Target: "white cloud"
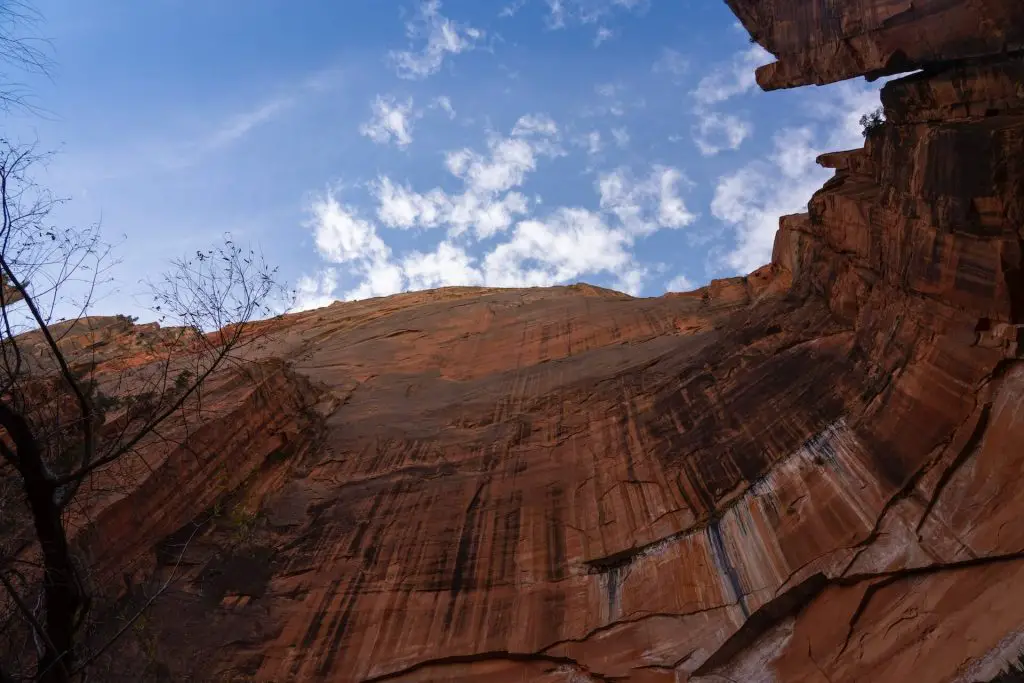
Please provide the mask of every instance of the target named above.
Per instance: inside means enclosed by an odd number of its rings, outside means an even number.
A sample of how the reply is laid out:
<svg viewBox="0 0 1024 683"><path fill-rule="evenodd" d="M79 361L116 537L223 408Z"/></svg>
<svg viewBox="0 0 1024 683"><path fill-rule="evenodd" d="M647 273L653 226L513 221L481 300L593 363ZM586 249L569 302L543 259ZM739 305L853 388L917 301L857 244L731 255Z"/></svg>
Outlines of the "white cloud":
<svg viewBox="0 0 1024 683"><path fill-rule="evenodd" d="M374 224L359 217L354 209L340 204L332 192L315 200L311 208L313 233L317 249L325 259L333 263L345 263L363 260L385 258L391 251L378 235Z"/></svg>
<svg viewBox="0 0 1024 683"><path fill-rule="evenodd" d="M627 129L623 127L611 129L611 133L617 145L621 148L625 148L630 143L630 136Z"/></svg>
<svg viewBox="0 0 1024 683"><path fill-rule="evenodd" d="M598 179L597 187L600 197L601 210L615 216L629 234L639 236L649 235L663 228L682 228L692 223L697 217L689 212L679 194L679 185L686 182L682 172L675 168L655 165L648 177L638 181L624 167L603 175Z"/></svg>
<svg viewBox="0 0 1024 683"><path fill-rule="evenodd" d="M523 116L515 125L511 136L506 138L493 137L488 141L489 155L483 155L467 148L451 152L446 157L447 168L454 175L464 180L469 191L476 194L490 194L502 192L522 184L526 174L534 170L539 156L553 157L565 154L558 142L558 130L556 125L548 116Z"/></svg>
<svg viewBox="0 0 1024 683"><path fill-rule="evenodd" d="M239 140L247 135L254 129L272 120L289 108L294 105L295 101L293 97L281 97L264 102L253 109L235 116L227 121L211 135L206 144L206 148L213 149L223 147Z"/></svg>
<svg viewBox="0 0 1024 683"><path fill-rule="evenodd" d="M392 295L406 290L404 274L399 266L384 259L378 259L363 265L362 270L363 279L357 287L345 293L345 299L353 300Z"/></svg>
<svg viewBox="0 0 1024 683"><path fill-rule="evenodd" d="M527 175L536 169L539 159L562 155L557 124L549 117L542 115L528 115L519 119L508 137L492 136L488 141L486 154L465 148L448 152L444 159L448 171L463 182L463 192L452 195L437 187L423 194L383 176L373 184L373 193L378 203L377 216L384 225L394 228L432 228L445 225L453 238L472 231L478 239L485 239L509 228L517 217L527 214L530 205L525 196L515 189L523 184Z"/></svg>
<svg viewBox="0 0 1024 683"><path fill-rule="evenodd" d="M619 274L615 282L614 288L619 291L624 292L633 296L638 296L641 294L644 282L648 275L647 269L640 267L633 267Z"/></svg>
<svg viewBox="0 0 1024 683"><path fill-rule="evenodd" d="M879 106L879 91L886 82L899 76L894 76L880 79L871 85L866 85L849 82L843 82L829 86L829 97L816 98L810 109L812 115L829 127L830 131L826 145L828 149L839 150L860 147L863 143L862 128L859 122L862 115L872 111Z"/></svg>
<svg viewBox="0 0 1024 683"><path fill-rule="evenodd" d="M594 43L594 47L598 47L603 43L615 37L616 33L606 27L599 27L595 34Z"/></svg>
<svg viewBox="0 0 1024 683"><path fill-rule="evenodd" d="M474 49L484 35L482 31L470 26L464 26L445 17L440 14L441 0L426 0L420 4L416 18L406 24L406 31L409 38L415 41L425 38L425 44L420 51L393 51L389 55L399 77L409 79L422 79L434 74L440 70L447 55L454 55Z"/></svg>
<svg viewBox="0 0 1024 683"><path fill-rule="evenodd" d="M551 28L562 28L571 23L593 24L616 10L646 10L649 5L649 0L546 0L549 12L547 22Z"/></svg>
<svg viewBox="0 0 1024 683"><path fill-rule="evenodd" d="M520 117L507 136L491 135L483 152L467 147L446 153L445 168L462 182L462 192L452 193L438 187L422 193L407 184L382 175L368 187L375 202L375 219L366 218L329 191L310 206L316 248L330 269L299 282L304 307L329 301L340 288L346 300L385 295L405 290L455 285L542 286L576 281L585 276L607 275L622 292L641 293L649 271L634 259L633 248L637 241L661 229L683 228L696 220L680 196L688 182L678 168L656 165L639 177L623 167L601 175L594 186L599 205L596 211L575 206L556 207L538 216L541 200L530 202L520 189L541 161L562 155L560 127L550 117L537 114ZM430 252L394 253L382 237L382 230L445 228L445 238ZM488 240L486 250L479 256L470 253L469 246ZM600 133L585 138L589 149L600 147ZM338 287L342 265L350 286Z"/></svg>
<svg viewBox="0 0 1024 683"><path fill-rule="evenodd" d="M533 148L526 140L511 138L491 140L490 145L490 156L481 155L469 149L464 149L449 153L446 157L446 163L449 171L454 175L463 179L472 191L480 193L497 193L522 184L526 173L536 168L536 156Z"/></svg>
<svg viewBox="0 0 1024 683"><path fill-rule="evenodd" d="M877 106L879 85L865 86L843 83L829 87L812 112L820 122L818 126L791 127L778 131L773 137L773 151L766 158L752 162L719 178L711 205L712 215L735 229L735 244L722 257L722 264L736 273L747 273L769 261L780 216L805 211L808 201L830 175L831 171L818 167L814 159L825 151L860 147L863 141L857 122L860 116Z"/></svg>
<svg viewBox="0 0 1024 683"><path fill-rule="evenodd" d="M509 228L517 215L525 215L528 210L528 203L524 195L518 192L510 192L500 197L495 197L467 192L454 198L446 218L449 225L449 234L454 237L460 236L471 230L477 239L486 239Z"/></svg>
<svg viewBox="0 0 1024 683"><path fill-rule="evenodd" d="M387 97L377 96L372 105L372 119L360 126L360 133L379 144L386 144L392 141L400 147L404 147L412 143L412 121L418 116L413 110L413 102L411 98L403 102L396 101L394 97Z"/></svg>
<svg viewBox="0 0 1024 683"><path fill-rule="evenodd" d="M456 117L456 113L450 98L447 96L438 96L433 101L432 108L438 108L445 112L451 120Z"/></svg>
<svg viewBox="0 0 1024 683"><path fill-rule="evenodd" d="M333 303L337 299L332 295L338 285L337 272L335 268L330 267L321 270L314 276L303 275L297 283L295 300L293 305L289 310L293 312L303 311L323 307Z"/></svg>
<svg viewBox="0 0 1024 683"><path fill-rule="evenodd" d="M545 115L540 115L532 114L521 117L516 123L512 131L512 135L516 137L527 137L538 136L550 138L557 138L559 131L556 123L549 117Z"/></svg>
<svg viewBox="0 0 1024 683"><path fill-rule="evenodd" d="M415 252L403 260L403 269L410 289L426 289L447 286L459 286L480 285L483 280L481 273L474 265L474 259L468 255L464 249L449 242L441 242L434 252L424 254Z"/></svg>
<svg viewBox="0 0 1024 683"><path fill-rule="evenodd" d="M680 274L671 280L666 284L666 292L685 292L692 291L695 287L694 283L684 275Z"/></svg>
<svg viewBox="0 0 1024 683"><path fill-rule="evenodd" d="M586 274L608 273L614 275L618 287L626 292L639 293L648 272L635 263L629 249L634 239L626 229L610 227L599 214L581 208L560 208L544 219L532 219L519 222L510 239L496 246L478 262L464 248L449 241L442 241L432 253L414 252L397 260L386 246L375 244L376 229L373 224L358 218L329 195L315 204L317 245L324 259L336 263L345 263L359 283L344 293L343 298L349 300L388 295L407 290L459 285L483 285L495 287L546 286L573 281ZM329 267L314 277L303 277L300 281L300 297L296 307L302 310L332 303L338 282L336 269Z"/></svg>
<svg viewBox="0 0 1024 683"><path fill-rule="evenodd" d="M718 67L700 80L697 87L692 93L699 106L706 106L724 101L752 90L756 87L755 68L774 61L773 56L757 44L736 54L728 67Z"/></svg>
<svg viewBox="0 0 1024 683"><path fill-rule="evenodd" d="M502 18L507 18L515 16L521 8L525 5L527 0L515 0L511 3L503 7L498 16Z"/></svg>
<svg viewBox="0 0 1024 683"><path fill-rule="evenodd" d="M652 67L652 72L666 74L673 80L678 82L689 70L690 67L689 60L676 50L664 47L659 58Z"/></svg>
<svg viewBox="0 0 1024 683"><path fill-rule="evenodd" d="M774 138L775 150L770 159L786 178L799 179L811 173L819 173L815 160L821 151L812 146L814 136L814 132L808 127L782 129Z"/></svg>
<svg viewBox="0 0 1024 683"><path fill-rule="evenodd" d="M731 114L697 111L699 122L694 128L693 139L703 156L713 156L724 150L736 150L752 134L752 125Z"/></svg>
<svg viewBox="0 0 1024 683"><path fill-rule="evenodd" d="M441 221L451 202L443 191L436 189L424 194L416 193L407 186L397 185L386 177L380 177L373 188L378 204L377 216L385 226L396 228L411 228L417 226L428 228L436 227Z"/></svg>
<svg viewBox="0 0 1024 683"><path fill-rule="evenodd" d="M626 231L609 228L598 214L580 208L560 208L544 220L529 220L518 223L510 240L494 248L484 259L483 266L485 281L489 286L516 287L541 286L570 281L585 273L618 272L630 267L632 257L628 250L631 240Z"/></svg>
<svg viewBox="0 0 1024 683"><path fill-rule="evenodd" d="M600 132L595 130L588 133L584 140L588 155L597 155L602 149L602 141Z"/></svg>
<svg viewBox="0 0 1024 683"><path fill-rule="evenodd" d="M644 102L640 99L628 103L624 97L627 88L619 83L607 82L596 85L594 89L599 98L595 104L585 107L582 113L586 116L605 116L624 117L628 108L643 108Z"/></svg>

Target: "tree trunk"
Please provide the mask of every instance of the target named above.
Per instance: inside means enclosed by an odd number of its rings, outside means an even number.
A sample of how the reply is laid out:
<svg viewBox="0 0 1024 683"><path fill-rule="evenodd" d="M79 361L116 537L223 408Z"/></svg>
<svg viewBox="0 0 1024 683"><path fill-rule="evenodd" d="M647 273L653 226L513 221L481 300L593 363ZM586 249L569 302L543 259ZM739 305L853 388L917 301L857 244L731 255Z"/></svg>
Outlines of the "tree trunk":
<svg viewBox="0 0 1024 683"><path fill-rule="evenodd" d="M83 604L83 597L62 520L62 511L56 500L56 487L48 473L39 448L28 424L22 417L0 402L0 423L6 430L14 443L17 460L16 466L20 472L44 560L43 584L45 607L45 654L40 658L36 679L42 683L70 683L75 656L74 637L76 615Z"/></svg>

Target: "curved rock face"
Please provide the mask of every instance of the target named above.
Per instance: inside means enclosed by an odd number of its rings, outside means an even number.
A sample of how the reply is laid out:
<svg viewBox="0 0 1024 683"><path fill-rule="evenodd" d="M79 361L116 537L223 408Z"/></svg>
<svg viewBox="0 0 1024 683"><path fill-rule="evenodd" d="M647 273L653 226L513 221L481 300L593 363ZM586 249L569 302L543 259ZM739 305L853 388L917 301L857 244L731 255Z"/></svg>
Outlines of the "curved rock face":
<svg viewBox="0 0 1024 683"><path fill-rule="evenodd" d="M177 589L155 603L146 633L123 654L153 679L294 681L949 681L992 681L1024 648L1024 373L1024 61L1014 50L1024 33L1023 6L1015 0L943 1L729 0L743 22L781 61L759 75L766 88L820 82L918 65L928 70L887 84L882 94L888 122L859 150L825 155L819 162L837 173L811 200L808 213L782 218L772 263L747 277L721 281L692 293L641 300L587 286L533 290L451 289L343 304L267 323L256 386L223 379L210 394L228 412L204 434L204 459L186 466L167 453L126 498L96 510L84 541L110 574L131 565L156 586L173 577Z"/></svg>

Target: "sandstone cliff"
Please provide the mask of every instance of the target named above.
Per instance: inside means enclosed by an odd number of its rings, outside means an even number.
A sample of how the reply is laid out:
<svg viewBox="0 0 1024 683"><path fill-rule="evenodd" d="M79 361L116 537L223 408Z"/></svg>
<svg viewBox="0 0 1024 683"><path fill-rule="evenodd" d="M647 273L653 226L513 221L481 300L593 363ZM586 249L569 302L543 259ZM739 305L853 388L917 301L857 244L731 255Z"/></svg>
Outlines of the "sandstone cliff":
<svg viewBox="0 0 1024 683"><path fill-rule="evenodd" d="M332 306L268 323L248 377L225 372L207 392L216 411L192 447L201 458L161 451L139 471L120 473L121 493L93 504L79 540L112 586L126 574L128 600L173 577L176 588L155 603L144 632L122 654L154 680L367 681L991 681L1024 650L1024 486L1024 77L1024 6L1017 0L728 0L749 31L780 60L758 73L769 89L924 67L884 87L886 124L858 150L825 155L819 162L837 172L800 215L783 217L772 263L753 274L685 294L642 300L587 286L534 290L449 289ZM106 322L111 349L126 349L133 327ZM127 362L128 350L105 362Z"/></svg>

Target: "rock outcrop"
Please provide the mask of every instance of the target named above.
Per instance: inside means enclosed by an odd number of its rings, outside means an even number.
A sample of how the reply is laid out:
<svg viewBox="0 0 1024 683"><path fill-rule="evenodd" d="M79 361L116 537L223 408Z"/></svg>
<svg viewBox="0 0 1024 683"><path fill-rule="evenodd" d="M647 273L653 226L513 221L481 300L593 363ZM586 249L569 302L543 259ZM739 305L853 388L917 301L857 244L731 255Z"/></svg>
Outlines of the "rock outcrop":
<svg viewBox="0 0 1024 683"><path fill-rule="evenodd" d="M812 84L826 84L863 75L872 78L971 59L1009 54L1024 49L1024 6L1016 0L725 0L756 41L777 57L778 61L760 68L757 73L758 84L769 90Z"/></svg>
<svg viewBox="0 0 1024 683"><path fill-rule="evenodd" d="M171 580L177 588L154 603L146 631L120 654L155 680L354 681L807 681L992 681L1024 650L1024 329L1024 59L1024 6L1016 0L858 0L728 0L751 33L780 59L758 74L763 87L776 88L922 67L924 71L887 83L882 94L887 122L857 150L824 155L819 162L837 172L800 215L783 217L771 264L745 278L716 282L695 292L641 300L590 286L529 290L447 289L327 307L264 324L265 343L251 351L255 375L220 377L209 397L223 411L198 438L200 459L162 451L121 497L96 504L79 539L106 576L131 571L126 600Z"/></svg>

